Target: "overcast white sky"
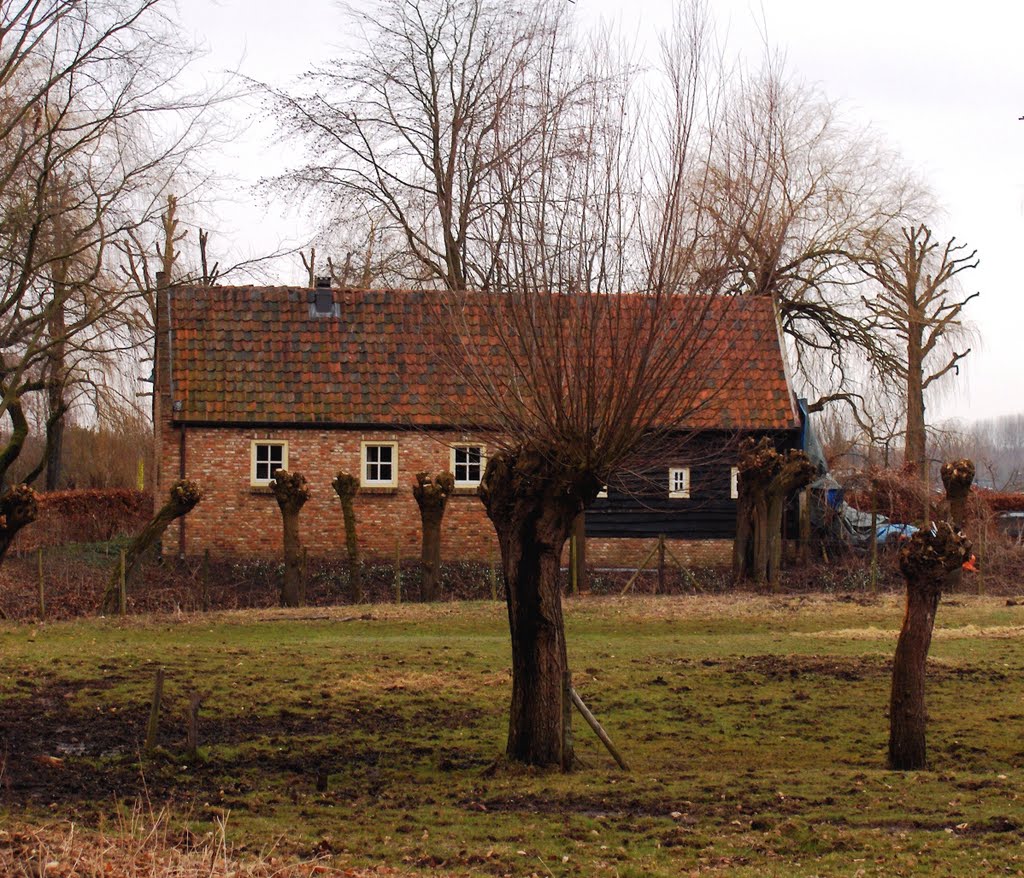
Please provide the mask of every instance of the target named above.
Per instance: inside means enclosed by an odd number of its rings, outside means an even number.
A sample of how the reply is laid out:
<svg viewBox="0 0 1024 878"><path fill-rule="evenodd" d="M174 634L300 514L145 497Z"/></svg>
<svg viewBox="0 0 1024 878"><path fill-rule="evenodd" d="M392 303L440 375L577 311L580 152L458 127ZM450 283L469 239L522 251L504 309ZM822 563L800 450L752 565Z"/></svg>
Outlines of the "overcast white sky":
<svg viewBox="0 0 1024 878"><path fill-rule="evenodd" d="M843 104L846 116L873 127L933 187L947 212L934 231L943 238L952 235L978 249L981 267L963 276L966 288L983 294L971 304L970 316L981 336L959 381L957 394L930 404L929 417L958 416L969 419L1024 412L1024 188L1024 86L1024 5L1017 0L976 0L970 4L948 0L865 0L842 4L808 0L708 0L731 51L743 53L752 65L760 58L765 41L785 54L789 71ZM337 57L346 37L343 17L331 0L179 0L183 25L210 50L204 64L212 70L237 67L254 78L281 84L306 69L311 61ZM250 129L224 150L223 167L235 170L240 184L234 204L221 206L214 228L226 246L256 254L282 243L300 244L314 233L303 213L279 216L250 195L245 183L278 169L287 157L265 140L272 128L258 118ZM670 20L672 0L576 0L578 15L610 18L654 51L656 30ZM294 270L281 273L280 282L299 283L305 275L296 256Z"/></svg>

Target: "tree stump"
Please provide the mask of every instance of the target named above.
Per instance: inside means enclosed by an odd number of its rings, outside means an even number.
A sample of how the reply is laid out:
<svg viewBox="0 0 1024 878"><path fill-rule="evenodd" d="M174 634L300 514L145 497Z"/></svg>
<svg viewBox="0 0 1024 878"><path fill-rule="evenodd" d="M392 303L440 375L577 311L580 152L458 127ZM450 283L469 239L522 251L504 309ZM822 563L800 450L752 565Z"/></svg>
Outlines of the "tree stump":
<svg viewBox="0 0 1024 878"><path fill-rule="evenodd" d="M942 587L951 571L957 570L970 555L972 544L948 522L939 522L934 532L920 530L900 550L899 564L907 585L906 610L894 657L890 709L889 766L896 770L919 770L926 766L926 728L925 683L926 662Z"/></svg>
<svg viewBox="0 0 1024 878"><path fill-rule="evenodd" d="M940 473L945 490L949 507L949 520L955 529L962 530L965 522L966 504L975 475L975 465L970 459L962 458L957 460L943 464Z"/></svg>
<svg viewBox="0 0 1024 878"><path fill-rule="evenodd" d="M412 490L420 511L422 526L422 549L421 556L422 578L421 596L424 601L435 601L440 597L441 587L441 527L448 498L454 490L454 476L449 471L443 471L431 478L424 472L416 474Z"/></svg>
<svg viewBox="0 0 1024 878"><path fill-rule="evenodd" d="M756 443L748 437L741 445L738 472L737 526L733 554L733 574L736 579L751 579L756 582L767 582L777 588L781 568L783 515L787 496L807 486L814 478L815 468L803 451L793 449L783 453L778 452L766 436Z"/></svg>
<svg viewBox="0 0 1024 878"><path fill-rule="evenodd" d="M16 535L21 529L36 520L38 513L38 504L35 491L26 484L19 484L5 490L0 497L0 561L4 557Z"/></svg>
<svg viewBox="0 0 1024 878"><path fill-rule="evenodd" d="M171 485L167 500L153 518L132 541L125 552L124 559L124 574L126 590L131 582L132 574L138 563L145 554L160 538L173 521L188 514L202 499L202 493L196 482L189 480L178 480ZM113 570L101 603L101 612L109 615L118 611L120 589L121 565L120 558Z"/></svg>
<svg viewBox="0 0 1024 878"><path fill-rule="evenodd" d="M348 596L351 603L361 603L363 598L360 563L354 506L354 499L360 488L358 477L340 470L332 482L332 486L340 499L343 514L348 565Z"/></svg>
<svg viewBox="0 0 1024 878"><path fill-rule="evenodd" d="M270 485L281 511L283 524L284 574L280 600L282 607L299 607L305 604L305 592L301 567L301 547L299 535L299 514L309 495L305 477L299 473L292 473L278 468Z"/></svg>

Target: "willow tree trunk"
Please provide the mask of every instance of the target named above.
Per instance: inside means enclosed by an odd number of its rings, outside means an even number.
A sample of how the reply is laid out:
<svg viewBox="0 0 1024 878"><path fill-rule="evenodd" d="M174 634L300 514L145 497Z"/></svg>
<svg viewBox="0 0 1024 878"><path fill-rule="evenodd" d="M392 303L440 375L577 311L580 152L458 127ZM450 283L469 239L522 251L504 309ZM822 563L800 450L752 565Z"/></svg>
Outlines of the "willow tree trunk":
<svg viewBox="0 0 1024 878"><path fill-rule="evenodd" d="M35 491L26 484L20 484L5 490L0 495L0 562L4 558L17 533L24 527L36 520L38 513L38 505Z"/></svg>
<svg viewBox="0 0 1024 878"><path fill-rule="evenodd" d="M941 477L946 492L950 518L950 523L958 530L963 529L966 517L966 503L975 475L975 466L972 460L962 458L942 465L941 472Z"/></svg>
<svg viewBox="0 0 1024 878"><path fill-rule="evenodd" d="M496 454L489 459L479 492L496 531L501 552L511 639L513 673L507 751L510 760L545 766L557 765L567 772L572 767L573 751L566 724L569 711L563 712L563 679L568 667L560 588L560 559L575 518L596 495L601 484L590 476L558 467L554 455L526 447Z"/></svg>
<svg viewBox="0 0 1024 878"><path fill-rule="evenodd" d="M975 475L975 465L970 459L963 458L944 463L939 472L945 489L950 522L957 531L963 531L966 517L966 504ZM962 585L963 569L962 564L947 575L946 591L958 591Z"/></svg>
<svg viewBox="0 0 1024 878"><path fill-rule="evenodd" d="M302 574L301 547L299 533L299 514L308 497L308 490L305 477L298 473L292 473L278 468L271 483L271 487L282 514L284 561L284 574L280 599L281 605L285 607L296 607L303 606L305 602L305 585Z"/></svg>
<svg viewBox="0 0 1024 878"><path fill-rule="evenodd" d="M940 522L934 532L919 530L900 552L900 567L907 583L907 600L905 614L894 657L890 709L889 766L897 770L918 770L926 767L926 726L925 683L926 663L938 605L944 581L951 571L958 569L970 553L970 543L947 522Z"/></svg>
<svg viewBox="0 0 1024 878"><path fill-rule="evenodd" d="M363 599L361 576L361 565L359 555L354 506L354 499L359 489L359 481L357 477L345 472L339 472L331 483L340 500L343 514L348 565L348 598L353 603L361 603Z"/></svg>
<svg viewBox="0 0 1024 878"><path fill-rule="evenodd" d="M412 490L420 511L422 527L421 569L422 575L421 596L424 601L436 601L440 597L441 587L441 527L448 498L454 489L454 477L450 472L444 471L431 478L424 472L416 474Z"/></svg>
<svg viewBox="0 0 1024 878"><path fill-rule="evenodd" d="M786 500L792 493L806 487L813 478L814 468L804 452L794 449L781 454L767 437L756 442L749 438L741 444L738 469L737 527L733 550L733 573L735 578L748 578L758 583L768 581L774 590L778 586L782 555L783 520Z"/></svg>
<svg viewBox="0 0 1024 878"><path fill-rule="evenodd" d="M168 499L138 535L132 540L125 553L124 575L126 586L131 583L132 574L141 559L151 547L155 545L172 522L186 515L200 502L202 495L197 483L189 480L179 480L173 483L169 491ZM120 558L113 570L102 599L100 609L102 613L111 614L117 612L119 604L120 580Z"/></svg>

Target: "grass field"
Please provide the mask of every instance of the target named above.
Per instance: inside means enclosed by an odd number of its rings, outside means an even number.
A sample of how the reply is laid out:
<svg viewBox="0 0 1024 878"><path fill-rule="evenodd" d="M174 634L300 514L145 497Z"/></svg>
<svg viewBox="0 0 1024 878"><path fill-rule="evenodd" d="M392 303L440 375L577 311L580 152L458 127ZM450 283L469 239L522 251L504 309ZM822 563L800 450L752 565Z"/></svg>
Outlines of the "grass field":
<svg viewBox="0 0 1024 878"><path fill-rule="evenodd" d="M903 607L895 597L859 601L830 597L740 597L581 599L567 601L570 658L576 686L632 766L622 773L580 720L574 727L581 769L569 775L519 769L495 759L503 749L509 681L508 636L503 604L481 603L248 612L0 627L0 822L64 819L101 829L140 797L158 809L168 803L181 826L174 839L201 837L226 821L226 838L242 855L323 856L338 869L386 866L403 874L583 876L774 875L971 875L1024 873L1024 740L1024 607L998 600L957 596L941 605L929 671L929 772L898 774L885 769L889 667ZM156 667L167 669L159 750L140 755ZM192 691L201 693L199 754L189 759L185 744L185 709Z"/></svg>

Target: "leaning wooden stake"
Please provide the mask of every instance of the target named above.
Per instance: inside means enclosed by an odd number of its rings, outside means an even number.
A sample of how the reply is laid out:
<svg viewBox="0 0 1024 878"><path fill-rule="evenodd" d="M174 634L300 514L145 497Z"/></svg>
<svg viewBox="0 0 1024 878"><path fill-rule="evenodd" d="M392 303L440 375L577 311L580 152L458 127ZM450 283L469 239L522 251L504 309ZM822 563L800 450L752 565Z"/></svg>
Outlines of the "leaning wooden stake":
<svg viewBox="0 0 1024 878"><path fill-rule="evenodd" d="M624 596L627 594L642 571L646 569L650 561L658 551L660 542L655 544L642 563L620 592L620 596Z"/></svg>
<svg viewBox="0 0 1024 878"><path fill-rule="evenodd" d="M562 704L561 730L559 762L562 771L570 771L572 767L572 761L574 750L571 719L573 702L572 697L572 685L571 672L567 670L563 673Z"/></svg>
<svg viewBox="0 0 1024 878"><path fill-rule="evenodd" d="M162 667L157 669L155 678L153 695L145 742L145 750L150 753L156 745L164 681L164 671Z"/></svg>
<svg viewBox="0 0 1024 878"><path fill-rule="evenodd" d="M570 687L569 691L573 703L623 771L630 771L628 766L601 725L586 706L575 689Z"/></svg>

